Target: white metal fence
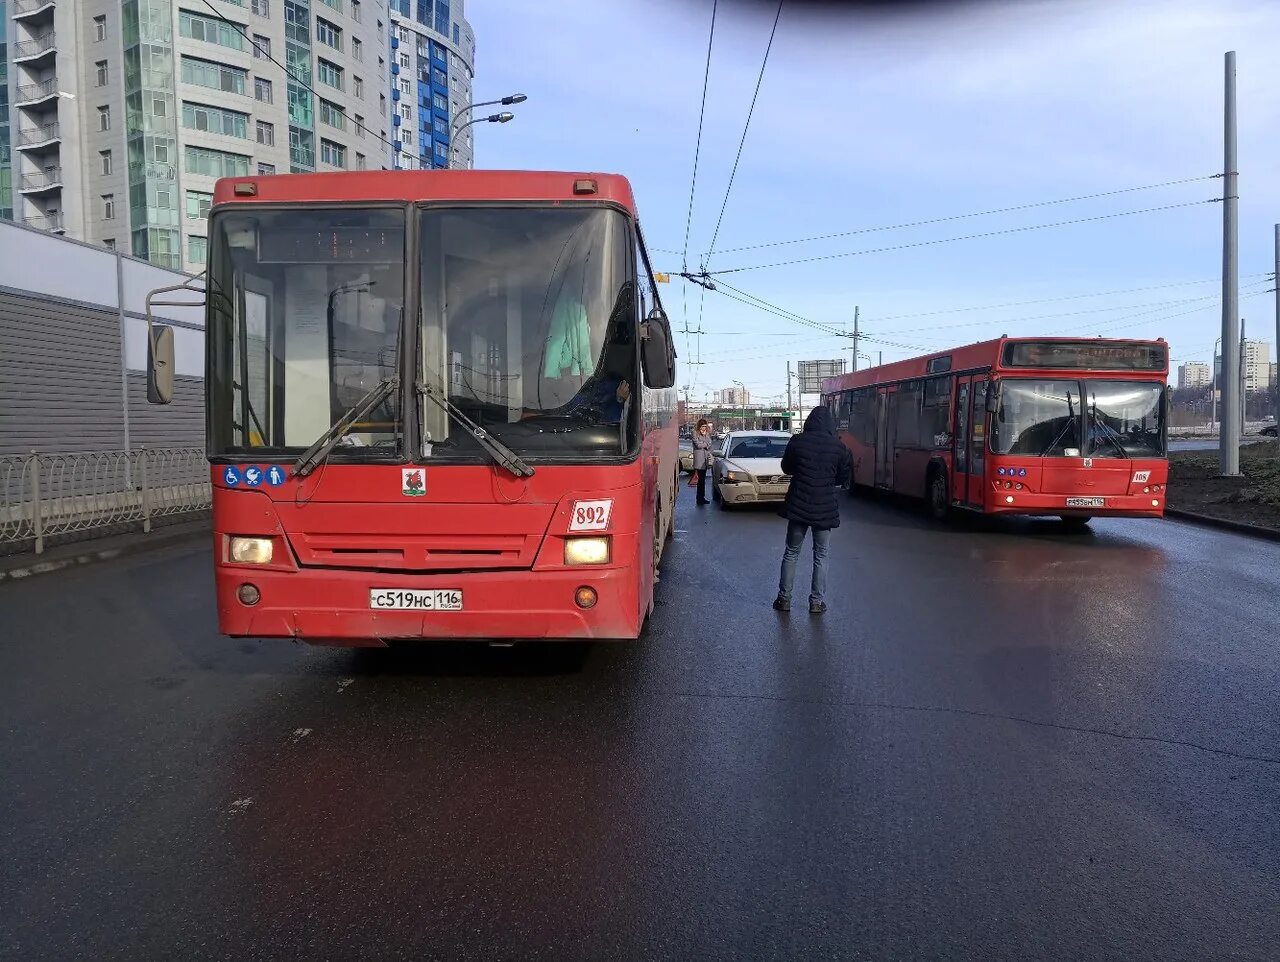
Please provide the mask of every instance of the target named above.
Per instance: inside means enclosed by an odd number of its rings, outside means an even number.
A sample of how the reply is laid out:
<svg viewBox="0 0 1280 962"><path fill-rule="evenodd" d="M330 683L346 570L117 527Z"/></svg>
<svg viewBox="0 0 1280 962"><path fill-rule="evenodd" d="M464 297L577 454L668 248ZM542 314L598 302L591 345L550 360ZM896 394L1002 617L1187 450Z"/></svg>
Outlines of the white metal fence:
<svg viewBox="0 0 1280 962"><path fill-rule="evenodd" d="M202 448L144 448L139 450L52 454L34 452L23 456L0 456L0 547L32 543L36 554L43 552L47 538L137 523L148 533L154 519L210 508L211 502L209 468Z"/></svg>

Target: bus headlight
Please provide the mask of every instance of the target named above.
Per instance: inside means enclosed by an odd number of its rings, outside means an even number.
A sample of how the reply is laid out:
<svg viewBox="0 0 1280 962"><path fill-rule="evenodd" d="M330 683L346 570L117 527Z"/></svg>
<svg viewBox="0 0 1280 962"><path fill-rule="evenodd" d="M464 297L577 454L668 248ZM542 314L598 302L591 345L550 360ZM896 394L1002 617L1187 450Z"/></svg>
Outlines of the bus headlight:
<svg viewBox="0 0 1280 962"><path fill-rule="evenodd" d="M272 561L273 553L273 541L268 538L232 537L229 542L228 555L231 562L243 564L268 564Z"/></svg>
<svg viewBox="0 0 1280 962"><path fill-rule="evenodd" d="M565 540L564 563L571 566L590 565L602 565L610 562L610 539L606 537L572 537Z"/></svg>

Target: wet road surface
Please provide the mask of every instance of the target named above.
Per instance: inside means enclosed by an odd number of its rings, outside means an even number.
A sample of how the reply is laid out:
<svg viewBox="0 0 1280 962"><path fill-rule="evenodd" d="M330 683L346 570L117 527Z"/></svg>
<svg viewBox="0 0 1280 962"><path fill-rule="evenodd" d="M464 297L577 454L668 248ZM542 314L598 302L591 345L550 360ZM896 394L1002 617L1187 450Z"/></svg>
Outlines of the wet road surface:
<svg viewBox="0 0 1280 962"><path fill-rule="evenodd" d="M351 652L217 637L207 547L201 542L0 587L0 956L11 958L625 958L1274 959L1280 933L1280 546L1174 522L1096 522L1092 534L1066 534L1051 522L935 526L895 502L851 501L832 543L830 613L777 615L770 608L784 528L773 514L695 509L686 488L651 630L638 645ZM807 546L796 594L808 589Z"/></svg>

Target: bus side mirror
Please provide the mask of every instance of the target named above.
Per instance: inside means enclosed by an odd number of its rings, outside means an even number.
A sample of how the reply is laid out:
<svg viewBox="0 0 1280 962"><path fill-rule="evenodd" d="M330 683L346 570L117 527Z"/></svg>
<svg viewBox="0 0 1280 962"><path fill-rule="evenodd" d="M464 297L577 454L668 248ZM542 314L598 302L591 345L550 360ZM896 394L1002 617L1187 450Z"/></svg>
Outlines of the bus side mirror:
<svg viewBox="0 0 1280 962"><path fill-rule="evenodd" d="M172 327L161 325L151 325L148 334L147 385L147 398L150 403L166 405L172 402L174 390L174 335Z"/></svg>
<svg viewBox="0 0 1280 962"><path fill-rule="evenodd" d="M153 311L154 306L199 307L204 305L204 290L193 285L202 275L198 275L182 284L159 288L148 292L145 301L145 311L148 345L147 372L147 396L149 403L166 405L172 402L174 390L175 356L173 328L166 325L158 325L154 322ZM158 295L174 292L184 292L199 295L199 300L174 300L158 299Z"/></svg>
<svg viewBox="0 0 1280 962"><path fill-rule="evenodd" d="M999 409L999 390L997 382L989 382L986 392L985 403L985 408L988 413L997 413Z"/></svg>
<svg viewBox="0 0 1280 962"><path fill-rule="evenodd" d="M657 389L673 388L675 381L674 347L669 322L665 314L658 308L654 308L641 327L641 358L646 382L649 387Z"/></svg>

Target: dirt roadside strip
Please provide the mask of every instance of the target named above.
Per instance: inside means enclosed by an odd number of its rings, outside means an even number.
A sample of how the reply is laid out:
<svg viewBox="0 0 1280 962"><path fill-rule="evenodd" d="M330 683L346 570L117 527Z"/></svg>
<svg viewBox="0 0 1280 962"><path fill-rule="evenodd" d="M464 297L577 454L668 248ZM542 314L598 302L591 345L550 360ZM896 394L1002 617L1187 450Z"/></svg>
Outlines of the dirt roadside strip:
<svg viewBox="0 0 1280 962"><path fill-rule="evenodd" d="M1264 538L1280 540L1280 441L1265 441L1243 445L1240 450L1240 476L1220 477L1217 451L1174 452L1170 454L1167 515L1198 523L1208 524Z"/></svg>
<svg viewBox="0 0 1280 962"><path fill-rule="evenodd" d="M200 539L208 539L210 534L210 520L206 519L169 525L146 534L140 531L51 547L39 555L29 552L0 557L0 586L5 583L75 567Z"/></svg>

